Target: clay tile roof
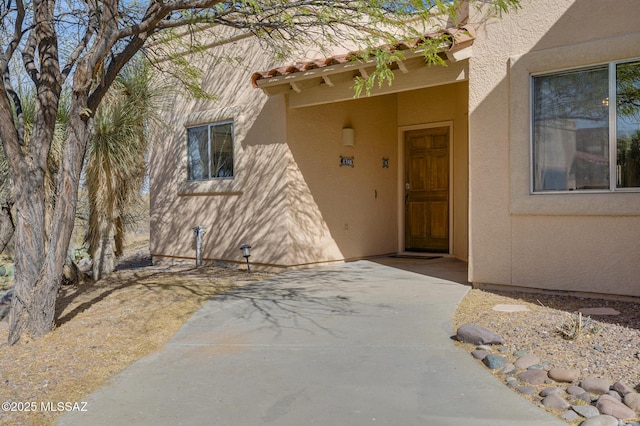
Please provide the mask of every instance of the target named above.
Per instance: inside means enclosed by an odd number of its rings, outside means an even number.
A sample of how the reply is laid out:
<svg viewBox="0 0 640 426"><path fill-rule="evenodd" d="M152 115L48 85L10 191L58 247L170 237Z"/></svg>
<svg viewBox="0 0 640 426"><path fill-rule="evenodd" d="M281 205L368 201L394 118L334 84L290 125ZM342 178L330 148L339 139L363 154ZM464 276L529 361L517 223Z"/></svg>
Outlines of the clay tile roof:
<svg viewBox="0 0 640 426"><path fill-rule="evenodd" d="M391 51L414 50L426 39L434 39L440 37L445 34L449 36L449 47L442 50L445 51L456 51L472 45L475 39L476 32L474 28L468 24L464 26L455 28L449 28L436 32L424 34L423 37L410 40L401 41L395 45L386 45L381 47ZM350 53L335 55L327 58L295 63L294 65L280 67L265 71L255 72L251 78L253 87L258 88L257 80L280 76L284 76L295 73L308 71L313 69L320 68L347 63L360 56L360 52L348 52Z"/></svg>

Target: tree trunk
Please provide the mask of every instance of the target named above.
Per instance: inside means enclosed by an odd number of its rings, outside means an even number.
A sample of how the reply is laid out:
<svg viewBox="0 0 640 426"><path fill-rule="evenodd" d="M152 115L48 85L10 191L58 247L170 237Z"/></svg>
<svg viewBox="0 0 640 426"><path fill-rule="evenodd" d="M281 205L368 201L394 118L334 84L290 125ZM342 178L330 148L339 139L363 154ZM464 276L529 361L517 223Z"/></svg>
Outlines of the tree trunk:
<svg viewBox="0 0 640 426"><path fill-rule="evenodd" d="M114 223L116 218L116 199L114 196L114 178L110 164L110 159L104 158L102 162L105 171L100 182L100 187L93 186L94 180L88 179L88 186L90 201L89 228L92 234L95 229L96 235L91 237L90 242L90 252L93 262L92 267L93 279L98 280L111 273L115 270L116 256L116 248L115 239L116 231ZM99 199L104 199L102 203L96 204Z"/></svg>
<svg viewBox="0 0 640 426"><path fill-rule="evenodd" d="M115 269L116 263L115 246L114 233L111 231L106 231L102 233L102 237L95 251L92 255L93 260L92 271L94 280L98 280L112 273Z"/></svg>
<svg viewBox="0 0 640 426"><path fill-rule="evenodd" d="M14 261L15 265L14 290L9 318L10 327L9 338L9 343L14 344L22 334L38 316L33 303L38 296L33 284L37 279L44 261L44 243L45 239L44 218L44 174L42 169L29 170L25 169L15 182L14 188L20 188L15 195L16 225L14 242L15 246Z"/></svg>
<svg viewBox="0 0 640 426"><path fill-rule="evenodd" d="M15 344L25 331L34 336L42 336L53 329L55 317L55 303L62 276L74 222L79 182L86 149L90 137L91 121L86 115L87 93L73 92L68 132L58 176L55 207L49 229L44 229L45 218L44 173L37 175L27 185L17 187L29 189L16 198L16 266L14 296L11 306L9 344Z"/></svg>

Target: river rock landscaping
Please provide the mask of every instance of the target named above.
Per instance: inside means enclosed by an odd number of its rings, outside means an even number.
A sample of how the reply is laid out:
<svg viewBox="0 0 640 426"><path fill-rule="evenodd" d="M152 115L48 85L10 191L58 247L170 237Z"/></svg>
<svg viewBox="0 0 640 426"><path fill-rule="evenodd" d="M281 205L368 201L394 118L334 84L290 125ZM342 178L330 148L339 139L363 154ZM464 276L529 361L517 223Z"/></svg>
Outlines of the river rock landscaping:
<svg viewBox="0 0 640 426"><path fill-rule="evenodd" d="M461 304L455 319L457 328L456 339L470 354L487 368L494 376L516 392L570 424L585 426L603 425L620 426L640 426L640 334L637 321L638 303L589 299L566 296L489 292L473 289Z"/></svg>

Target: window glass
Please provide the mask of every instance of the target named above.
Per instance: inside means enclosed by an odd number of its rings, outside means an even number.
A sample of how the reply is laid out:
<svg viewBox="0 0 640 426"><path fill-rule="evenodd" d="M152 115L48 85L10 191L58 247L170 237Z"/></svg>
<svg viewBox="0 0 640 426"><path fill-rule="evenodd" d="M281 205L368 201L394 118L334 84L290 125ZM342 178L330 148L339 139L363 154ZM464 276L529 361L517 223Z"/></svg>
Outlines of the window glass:
<svg viewBox="0 0 640 426"><path fill-rule="evenodd" d="M187 130L188 180L204 180L208 179L233 177L233 123L217 123L208 125L189 128Z"/></svg>
<svg viewBox="0 0 640 426"><path fill-rule="evenodd" d="M533 181L534 191L559 191L597 189L609 189L608 67L599 68L537 77L533 78Z"/></svg>
<svg viewBox="0 0 640 426"><path fill-rule="evenodd" d="M231 122L219 125L210 126L211 154L211 177L233 177L233 153L232 138L233 130Z"/></svg>
<svg viewBox="0 0 640 426"><path fill-rule="evenodd" d="M187 129L188 151L188 175L190 180L208 179L209 159L208 134L207 126L201 126L199 127L191 128Z"/></svg>
<svg viewBox="0 0 640 426"><path fill-rule="evenodd" d="M640 61L631 63L620 64L616 65L616 109L617 157L617 188L640 187Z"/></svg>

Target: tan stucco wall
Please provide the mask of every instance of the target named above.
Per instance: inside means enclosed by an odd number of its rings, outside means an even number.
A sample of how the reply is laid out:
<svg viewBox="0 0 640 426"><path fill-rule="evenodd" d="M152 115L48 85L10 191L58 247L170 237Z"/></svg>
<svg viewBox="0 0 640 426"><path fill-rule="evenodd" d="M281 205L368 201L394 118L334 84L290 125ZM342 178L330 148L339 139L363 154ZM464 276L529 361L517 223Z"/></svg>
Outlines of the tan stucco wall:
<svg viewBox="0 0 640 426"><path fill-rule="evenodd" d="M395 253L403 250L402 153L402 131L406 128L428 127L439 123L453 126L452 219L453 254L462 259L467 258L467 82L372 97L294 108L288 106L286 94L267 98L262 91L250 87L250 71L271 67L248 39L234 43L234 52L246 52L246 72L227 62L213 62L210 56L191 59L206 69L205 89L219 97L216 101L196 100L178 94L171 101L172 109L166 113L167 127L157 129L151 156L151 252L156 257L195 258L195 241L192 228L197 225L206 226L203 248L203 260L241 261L239 246L245 242L253 245L251 262L266 265L293 266ZM186 126L233 119L235 128L234 179L201 182L186 182ZM355 147L342 146L342 130L345 126L355 129ZM354 167L340 167L340 156L354 157ZM388 158L389 168L383 168L382 158Z"/></svg>
<svg viewBox="0 0 640 426"><path fill-rule="evenodd" d="M289 108L287 116L288 142L295 161L290 168L291 233L299 263L358 258L402 251L403 227L403 202L398 194L402 192L403 177L402 152L402 133L405 128L417 128L451 124L453 133L453 187L453 255L466 260L467 252L467 87L466 82L381 96L300 108ZM356 135L355 147L342 146L341 129L345 127L353 128ZM354 157L354 167L339 167L340 156ZM389 158L389 168L382 168L382 158Z"/></svg>
<svg viewBox="0 0 640 426"><path fill-rule="evenodd" d="M226 46L227 52L244 55L245 70L227 61L215 61L214 56L222 51L213 48L203 57L191 56L190 61L199 65L207 72L203 83L204 89L218 96L217 101L197 100L178 94L170 101L171 109L165 113L166 127L156 129L150 158L151 236L151 252L154 257L195 257L195 241L192 228L197 225L206 226L202 254L204 260L218 260L243 261L239 248L242 243L253 245L251 260L259 263L276 264L286 262L289 250L288 231L287 166L291 157L286 144L286 131L284 109L284 96L269 98L250 86L250 71L273 66L262 53L259 46L249 40L242 40ZM235 127L234 156L235 178L205 182L186 182L186 126L218 121L233 118Z"/></svg>
<svg viewBox="0 0 640 426"><path fill-rule="evenodd" d="M396 95L382 96L302 108L289 109L287 113L287 134L295 165L290 171L292 216L291 238L300 249L295 252L299 263L322 260L348 259L397 252L397 179L398 161L397 156ZM342 146L342 130L345 126L355 129L355 146ZM354 157L354 167L340 167L340 156ZM326 259L319 258L313 247L326 247L333 244L332 250L325 253ZM389 158L389 168L382 168L382 157ZM323 220L316 220L312 214Z"/></svg>
<svg viewBox="0 0 640 426"><path fill-rule="evenodd" d="M640 193L558 194L530 194L530 75L639 57L640 22L632 12L637 6L634 0L618 1L615 6L596 0L565 1L545 0L523 2L524 8L480 28L470 63L469 107L470 115L470 252L469 275L472 282L602 293L640 295L640 268L635 250L640 237Z"/></svg>
<svg viewBox="0 0 640 426"><path fill-rule="evenodd" d="M253 246L251 261L270 265L296 265L362 257L402 251L402 130L439 123L453 123L453 255L469 261L469 280L480 283L640 296L640 270L635 249L640 238L640 193L558 194L530 194L530 75L639 57L640 23L634 12L637 0L619 0L614 7L599 0L524 0L522 10L481 24L468 67L465 61L447 69L433 70L449 82L453 68L460 68L470 81L416 90L400 85L394 87L405 91L365 99L330 102L331 92L320 92L323 88L269 98L249 84L251 72L274 67L255 43L241 39L225 47L235 55L244 55L243 66L210 58L190 58L205 69L205 89L220 96L217 101L203 101L175 95L166 128L157 129L151 154L151 249L153 256L195 257L194 225L206 226L203 258L242 262L239 245L246 242ZM201 183L186 183L186 126L232 118L236 126L235 179ZM341 128L352 127L356 133L355 148L341 145ZM339 167L340 156L354 157L355 168ZM348 84L330 89L344 94ZM389 169L382 168L382 157L389 158ZM399 83L417 84L410 76ZM478 15L472 9L470 20L474 24Z"/></svg>

